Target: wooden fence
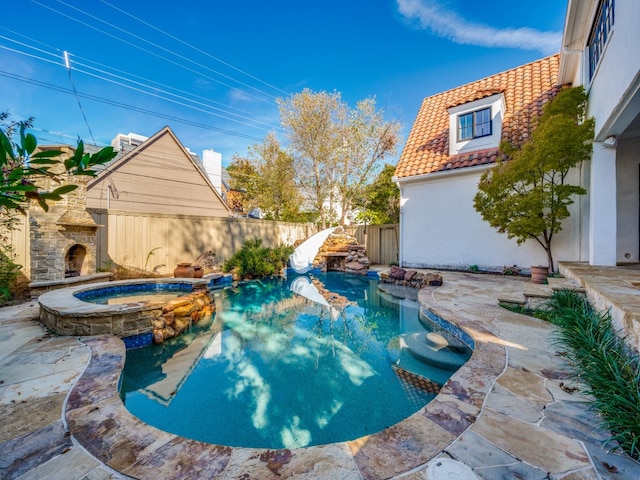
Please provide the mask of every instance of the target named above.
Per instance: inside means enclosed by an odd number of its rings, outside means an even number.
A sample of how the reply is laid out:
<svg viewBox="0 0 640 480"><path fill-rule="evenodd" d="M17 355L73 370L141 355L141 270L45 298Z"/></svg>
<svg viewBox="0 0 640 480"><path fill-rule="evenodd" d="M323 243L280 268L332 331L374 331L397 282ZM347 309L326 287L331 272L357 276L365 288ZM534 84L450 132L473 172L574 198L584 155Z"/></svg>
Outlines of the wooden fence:
<svg viewBox="0 0 640 480"><path fill-rule="evenodd" d="M386 265L393 264L398 264L399 254L399 224L388 224L386 225L355 225L345 227L346 232L356 237L359 244L366 245L366 250L368 258L375 264L382 264Z"/></svg>
<svg viewBox="0 0 640 480"><path fill-rule="evenodd" d="M199 216L152 214L96 209L87 209L97 224L103 226L98 231L96 258L97 268L104 268L113 263L141 268L154 269L161 273L171 273L178 262L193 262L203 253L211 251L216 254L217 263L221 264L240 248L245 240L253 238L260 238L265 246L273 247L282 244L291 245L297 240L303 240L317 231L313 225L240 218L223 218Z"/></svg>
<svg viewBox="0 0 640 480"><path fill-rule="evenodd" d="M224 218L154 214L96 209L87 209L100 228L97 236L96 267L103 268L117 264L149 269L157 268L159 273L171 273L178 262L195 261L203 252L214 251L219 265L229 258L248 238L260 238L265 246L290 245L297 240L304 240L317 231L315 225L239 218ZM366 245L367 255L372 262L378 264L398 263L398 239L399 229L397 224L386 225L348 226L345 231L357 238L359 244ZM29 277L30 264L29 219L28 214L19 216L19 228L11 233L11 239L17 263L23 266L23 272Z"/></svg>
<svg viewBox="0 0 640 480"><path fill-rule="evenodd" d="M28 276L30 264L30 251L29 228L29 216L28 212L24 213L16 212L15 217L17 221L16 227L17 228L9 232L9 244L13 247L14 261L15 263L23 266L22 272Z"/></svg>

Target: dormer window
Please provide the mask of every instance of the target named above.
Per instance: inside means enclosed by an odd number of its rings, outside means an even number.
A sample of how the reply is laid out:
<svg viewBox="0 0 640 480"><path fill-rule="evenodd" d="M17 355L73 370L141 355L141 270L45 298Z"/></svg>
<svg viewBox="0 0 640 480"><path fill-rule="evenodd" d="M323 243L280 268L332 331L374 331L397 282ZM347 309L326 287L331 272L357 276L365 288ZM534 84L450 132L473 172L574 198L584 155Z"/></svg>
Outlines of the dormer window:
<svg viewBox="0 0 640 480"><path fill-rule="evenodd" d="M449 155L454 155L491 148L497 148L500 141L502 129L502 121L506 107L503 92L494 93L490 92L479 92L477 99L447 108L450 117L449 128Z"/></svg>
<svg viewBox="0 0 640 480"><path fill-rule="evenodd" d="M490 107L463 114L458 116L458 141L470 140L476 138L492 135L491 108Z"/></svg>

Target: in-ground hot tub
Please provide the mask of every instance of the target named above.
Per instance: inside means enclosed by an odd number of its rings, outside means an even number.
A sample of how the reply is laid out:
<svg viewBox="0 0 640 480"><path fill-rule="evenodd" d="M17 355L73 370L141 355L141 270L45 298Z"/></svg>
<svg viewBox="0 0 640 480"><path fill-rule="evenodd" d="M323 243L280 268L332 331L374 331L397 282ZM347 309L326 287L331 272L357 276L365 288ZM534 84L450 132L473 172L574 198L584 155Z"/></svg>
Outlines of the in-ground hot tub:
<svg viewBox="0 0 640 480"><path fill-rule="evenodd" d="M161 279L140 279L99 283L56 290L44 294L39 297L41 322L47 327L62 335L88 335L111 334L123 338L128 347L144 345L153 342L161 343L166 338L176 335L216 309L209 288L215 279L159 278ZM83 300L92 298L98 295L120 295L124 293L136 294L142 292L156 291L162 294L169 292L185 292L172 300L156 302L151 298L117 304L101 304Z"/></svg>

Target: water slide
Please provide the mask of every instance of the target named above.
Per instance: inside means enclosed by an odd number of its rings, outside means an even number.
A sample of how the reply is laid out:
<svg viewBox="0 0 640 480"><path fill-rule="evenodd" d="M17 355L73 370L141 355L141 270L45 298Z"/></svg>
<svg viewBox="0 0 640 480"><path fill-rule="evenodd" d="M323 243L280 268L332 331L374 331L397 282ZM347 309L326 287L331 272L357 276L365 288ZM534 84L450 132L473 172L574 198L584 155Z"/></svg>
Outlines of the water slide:
<svg viewBox="0 0 640 480"><path fill-rule="evenodd" d="M299 274L306 274L312 267L312 263L320 248L330 234L334 231L336 227L332 227L321 231L313 235L306 240L295 249L293 254L289 258L289 264L294 271Z"/></svg>
<svg viewBox="0 0 640 480"><path fill-rule="evenodd" d="M320 293L316 287L307 276L298 276L290 284L289 289L293 292L327 308L330 313L332 319L335 320L340 316L340 310L329 304L325 298Z"/></svg>

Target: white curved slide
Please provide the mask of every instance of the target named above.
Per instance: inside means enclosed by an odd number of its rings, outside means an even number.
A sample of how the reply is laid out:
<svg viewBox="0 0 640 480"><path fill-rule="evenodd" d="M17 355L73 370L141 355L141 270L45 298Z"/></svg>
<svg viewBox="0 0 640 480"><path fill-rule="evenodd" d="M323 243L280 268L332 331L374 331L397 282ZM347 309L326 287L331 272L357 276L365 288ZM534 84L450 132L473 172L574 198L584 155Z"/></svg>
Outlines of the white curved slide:
<svg viewBox="0 0 640 480"><path fill-rule="evenodd" d="M289 263L291 267L296 273L301 274L307 273L312 267L312 263L320 248L330 234L334 231L336 227L331 227L314 234L297 247L289 258Z"/></svg>

